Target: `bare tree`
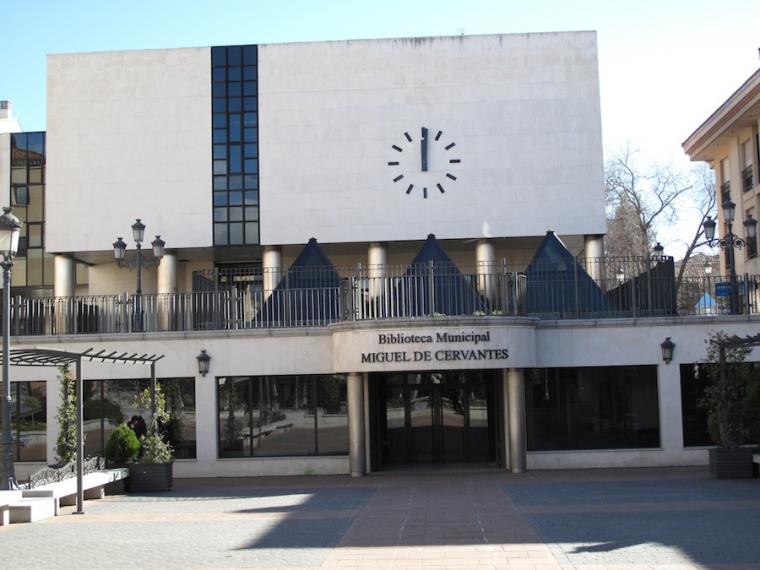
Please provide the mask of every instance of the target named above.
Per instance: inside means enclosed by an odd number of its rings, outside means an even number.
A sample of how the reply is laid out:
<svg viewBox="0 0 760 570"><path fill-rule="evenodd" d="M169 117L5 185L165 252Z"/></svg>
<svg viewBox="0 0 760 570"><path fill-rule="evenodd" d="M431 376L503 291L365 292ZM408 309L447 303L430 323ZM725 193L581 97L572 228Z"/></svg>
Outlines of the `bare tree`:
<svg viewBox="0 0 760 570"><path fill-rule="evenodd" d="M709 216L715 216L716 199L717 195L715 184L714 173L706 163L701 163L692 170L695 180L692 191L688 195L689 200L699 214L699 224L695 229L680 265L676 281L676 291L680 290L683 278L691 257L698 249L707 244L704 234L703 224Z"/></svg>
<svg viewBox="0 0 760 570"><path fill-rule="evenodd" d="M647 256L651 249L657 224L672 224L677 217L677 203L680 197L693 189L693 183L668 165L653 165L645 170L638 166L635 159L636 151L629 144L606 163L605 174L608 211L608 232L605 242L607 254L611 256Z"/></svg>

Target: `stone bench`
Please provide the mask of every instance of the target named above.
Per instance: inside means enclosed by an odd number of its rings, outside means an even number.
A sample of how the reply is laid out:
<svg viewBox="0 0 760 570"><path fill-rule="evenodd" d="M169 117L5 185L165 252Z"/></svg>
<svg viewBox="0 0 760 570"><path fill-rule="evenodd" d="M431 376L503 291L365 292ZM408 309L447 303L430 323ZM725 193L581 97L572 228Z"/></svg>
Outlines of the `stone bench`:
<svg viewBox="0 0 760 570"><path fill-rule="evenodd" d="M0 526L8 525L10 521L10 509L11 505L21 500L22 498L22 490L17 491L0 491Z"/></svg>
<svg viewBox="0 0 760 570"><path fill-rule="evenodd" d="M76 476L60 481L51 483L29 490L23 490L24 510L17 512L13 511L11 515L11 522L31 522L39 519L34 511L38 510L41 515L47 512L47 507L43 507L43 502L37 500L49 501L52 506L52 512L48 516L57 516L61 506L76 505L77 481ZM128 468L118 468L89 473L83 476L84 499L99 499L104 497L106 485L126 479L129 473Z"/></svg>

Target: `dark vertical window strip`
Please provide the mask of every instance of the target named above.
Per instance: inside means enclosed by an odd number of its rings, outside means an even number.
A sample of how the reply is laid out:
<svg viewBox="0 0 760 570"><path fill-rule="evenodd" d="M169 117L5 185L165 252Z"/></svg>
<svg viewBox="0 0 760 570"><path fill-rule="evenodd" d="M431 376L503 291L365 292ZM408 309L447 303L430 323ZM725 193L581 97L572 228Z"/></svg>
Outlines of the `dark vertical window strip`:
<svg viewBox="0 0 760 570"><path fill-rule="evenodd" d="M239 46L211 47L212 103L212 146L213 208L214 245L227 245L255 245L260 243L259 202L258 101L258 51L256 45ZM252 125L246 118L254 114L255 121Z"/></svg>

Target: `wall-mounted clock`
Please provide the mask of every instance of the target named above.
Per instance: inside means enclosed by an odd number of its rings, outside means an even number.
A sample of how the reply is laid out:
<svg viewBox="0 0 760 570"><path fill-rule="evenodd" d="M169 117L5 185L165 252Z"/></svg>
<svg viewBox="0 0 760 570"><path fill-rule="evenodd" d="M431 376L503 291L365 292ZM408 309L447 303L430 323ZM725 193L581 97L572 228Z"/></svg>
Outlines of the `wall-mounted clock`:
<svg viewBox="0 0 760 570"><path fill-rule="evenodd" d="M451 171L462 161L458 158L454 158L452 150L456 147L455 142L447 142L442 138L443 132L439 130L431 139L428 128L422 126L418 142L409 132L404 132L404 140L391 146L392 150L399 155L387 165L394 168L393 182L402 186L408 196L415 191L419 191L424 199L428 199L428 191L438 190L441 195L447 191L445 185L458 179Z"/></svg>

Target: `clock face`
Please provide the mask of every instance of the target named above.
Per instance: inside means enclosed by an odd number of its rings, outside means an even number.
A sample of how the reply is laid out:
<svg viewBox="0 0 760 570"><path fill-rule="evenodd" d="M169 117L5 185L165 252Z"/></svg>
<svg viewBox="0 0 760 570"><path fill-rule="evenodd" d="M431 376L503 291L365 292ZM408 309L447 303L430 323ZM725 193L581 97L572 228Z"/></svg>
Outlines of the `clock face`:
<svg viewBox="0 0 760 570"><path fill-rule="evenodd" d="M387 163L394 171L393 183L401 186L407 195L419 194L426 200L430 194L444 194L457 177L454 173L461 161L456 155L456 143L445 138L441 130L435 131L422 126L417 137L409 132L404 132L402 140L391 146L395 158Z"/></svg>

